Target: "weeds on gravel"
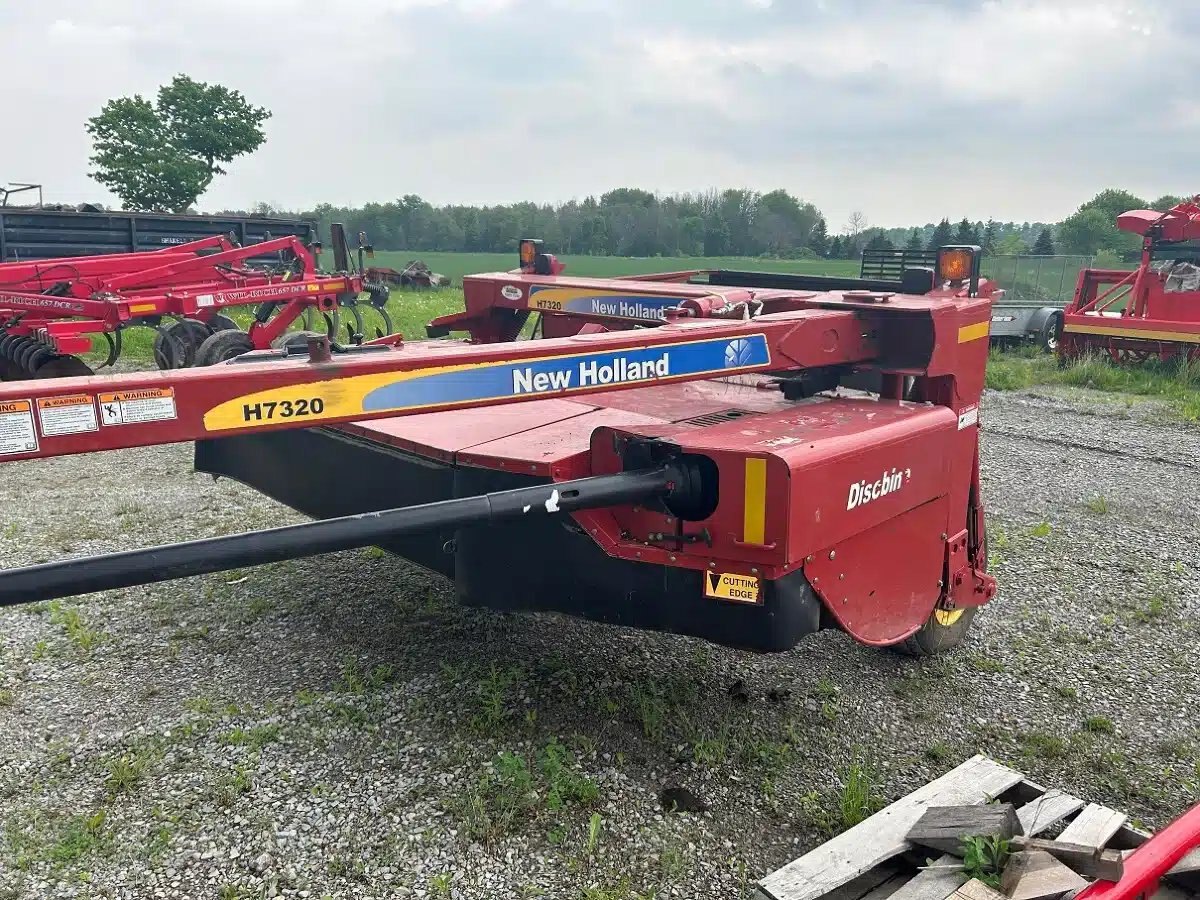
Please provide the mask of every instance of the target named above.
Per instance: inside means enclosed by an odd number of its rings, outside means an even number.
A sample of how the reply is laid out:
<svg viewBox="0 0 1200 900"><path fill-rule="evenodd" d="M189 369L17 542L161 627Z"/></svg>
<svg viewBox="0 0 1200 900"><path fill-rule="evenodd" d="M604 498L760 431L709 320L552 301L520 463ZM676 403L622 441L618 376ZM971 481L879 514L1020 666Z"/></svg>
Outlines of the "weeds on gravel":
<svg viewBox="0 0 1200 900"><path fill-rule="evenodd" d="M36 812L22 821L22 828L13 821L7 826L5 835L17 869L26 870L36 863L48 863L53 869L60 869L101 850L107 849L111 840L106 828L106 812L100 810L92 814L71 817L57 827L44 823Z"/></svg>
<svg viewBox="0 0 1200 900"><path fill-rule="evenodd" d="M1141 624L1149 624L1164 617L1168 611L1171 602L1161 594L1155 594L1141 601L1131 610L1130 614L1133 620Z"/></svg>
<svg viewBox="0 0 1200 900"><path fill-rule="evenodd" d="M952 747L944 742L938 741L929 745L925 751L925 756L932 762L939 764L944 763L949 760L953 753Z"/></svg>
<svg viewBox="0 0 1200 900"><path fill-rule="evenodd" d="M432 876L429 881L429 893L431 897L438 898L450 898L452 895L453 872L447 872Z"/></svg>
<svg viewBox="0 0 1200 900"><path fill-rule="evenodd" d="M473 839L491 842L535 820L544 811L559 812L571 806L592 806L601 798L599 788L594 781L576 769L574 757L566 747L553 739L537 756L533 768L523 756L506 751L499 754L493 761L490 769L452 803L452 810L463 822L465 829ZM548 837L552 842L556 833L564 827L560 824L550 831ZM558 836L565 839L565 829Z"/></svg>
<svg viewBox="0 0 1200 900"><path fill-rule="evenodd" d="M50 620L53 624L59 625L73 642L84 652L89 652L97 646L103 637L102 633L88 627L84 621L78 609L64 606L58 601L54 601L49 604Z"/></svg>
<svg viewBox="0 0 1200 900"><path fill-rule="evenodd" d="M491 842L512 831L536 814L540 801L533 775L524 758L510 752L504 752L497 757L490 773L486 774L473 786L464 791L455 810L461 819L468 834L472 839Z"/></svg>
<svg viewBox="0 0 1200 900"><path fill-rule="evenodd" d="M539 769L546 783L547 794L546 805L551 811L557 811L569 804L591 805L599 799L599 789L595 782L573 768L574 760L570 751L556 741L552 741L546 745L539 759Z"/></svg>
<svg viewBox="0 0 1200 900"><path fill-rule="evenodd" d="M255 751L260 750L266 745L280 740L281 727L277 724L271 724L255 726L248 729L236 726L219 737L219 742L228 746L248 746Z"/></svg>
<svg viewBox="0 0 1200 900"><path fill-rule="evenodd" d="M971 665L977 671L983 673L999 674L1005 672L1005 666L1001 661L993 659L980 655L976 655L971 658Z"/></svg>
<svg viewBox="0 0 1200 900"><path fill-rule="evenodd" d="M1098 734L1111 735L1115 733L1115 727L1111 720L1103 716L1093 715L1084 720L1083 724L1083 728L1087 733Z"/></svg>
<svg viewBox="0 0 1200 900"><path fill-rule="evenodd" d="M248 770L243 767L238 767L231 773L221 776L216 782L213 792L213 799L221 806L227 807L231 806L242 796L250 792L253 788L253 780Z"/></svg>
<svg viewBox="0 0 1200 900"><path fill-rule="evenodd" d="M523 679L524 675L523 671L517 667L501 668L493 664L478 686L479 711L471 718L471 727L480 734L491 735L503 730L511 718L510 697L513 687Z"/></svg>
<svg viewBox="0 0 1200 900"><path fill-rule="evenodd" d="M804 822L826 836L831 836L858 824L883 807L885 802L877 792L874 771L864 762L857 759L837 772L837 779L840 785L837 795L828 803L816 790L800 797L797 806Z"/></svg>
<svg viewBox="0 0 1200 900"><path fill-rule="evenodd" d="M1044 538L1049 536L1052 532L1052 527L1049 522L1043 521L1033 525L1029 529L1030 535L1037 538Z"/></svg>
<svg viewBox="0 0 1200 900"><path fill-rule="evenodd" d="M667 712L665 699L650 686L635 684L629 687L630 702L635 716L640 724L645 738L659 744L665 739Z"/></svg>
<svg viewBox="0 0 1200 900"><path fill-rule="evenodd" d="M1068 751L1068 744L1063 738L1043 732L1031 732L1020 737L1024 752L1028 755L1046 759L1060 758L1066 755Z"/></svg>
<svg viewBox="0 0 1200 900"><path fill-rule="evenodd" d="M1085 508L1093 514L1099 516L1106 515L1110 509L1110 505L1106 497L1102 494L1096 494L1084 503Z"/></svg>
<svg viewBox="0 0 1200 900"><path fill-rule="evenodd" d="M841 825L844 829L853 827L883 807L882 798L876 794L874 774L866 765L860 762L855 762L846 769L843 775L839 803Z"/></svg>
<svg viewBox="0 0 1200 900"><path fill-rule="evenodd" d="M142 781L148 762L143 758L128 755L124 755L109 761L106 766L105 787L110 796L130 792Z"/></svg>
<svg viewBox="0 0 1200 900"><path fill-rule="evenodd" d="M375 666L366 673L361 670L356 660L348 657L343 663L339 679L335 684L335 689L342 692L359 695L378 690L392 680L394 671L390 665L383 664Z"/></svg>
<svg viewBox="0 0 1200 900"><path fill-rule="evenodd" d="M603 820L599 813L593 813L589 819L587 837L585 848L588 856L592 856L595 852L598 846L603 824Z"/></svg>
<svg viewBox="0 0 1200 900"><path fill-rule="evenodd" d="M13 706L14 702L14 695L12 690L6 688L4 689L0 689L0 708Z"/></svg>

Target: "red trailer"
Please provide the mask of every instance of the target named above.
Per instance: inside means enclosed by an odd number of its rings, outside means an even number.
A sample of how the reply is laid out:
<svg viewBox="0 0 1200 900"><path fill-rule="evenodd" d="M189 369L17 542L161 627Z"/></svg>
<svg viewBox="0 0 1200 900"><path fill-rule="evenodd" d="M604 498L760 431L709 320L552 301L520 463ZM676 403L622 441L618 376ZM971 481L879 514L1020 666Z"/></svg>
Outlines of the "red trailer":
<svg viewBox="0 0 1200 900"><path fill-rule="evenodd" d="M1116 362L1142 362L1152 359L1200 359L1200 195L1164 211L1133 210L1117 218L1117 228L1143 237L1140 263L1134 271L1094 269L1080 271L1074 298L1064 311L1059 357L1065 361L1096 353L1104 354Z"/></svg>

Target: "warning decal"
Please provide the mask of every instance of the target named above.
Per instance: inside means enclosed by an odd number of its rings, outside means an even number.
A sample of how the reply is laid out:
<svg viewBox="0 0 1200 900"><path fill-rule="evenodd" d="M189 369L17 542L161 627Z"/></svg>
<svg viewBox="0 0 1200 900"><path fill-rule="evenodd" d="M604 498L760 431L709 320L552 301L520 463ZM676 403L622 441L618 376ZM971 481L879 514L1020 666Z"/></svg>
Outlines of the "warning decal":
<svg viewBox="0 0 1200 900"><path fill-rule="evenodd" d="M48 437L98 431L96 408L91 397L87 395L72 395L58 397L40 398L36 401L42 434Z"/></svg>
<svg viewBox="0 0 1200 900"><path fill-rule="evenodd" d="M177 419L174 388L148 388L148 389L98 394L101 423L106 426L136 424Z"/></svg>
<svg viewBox="0 0 1200 900"><path fill-rule="evenodd" d="M33 420L32 403L28 400L0 401L0 454L8 454L38 451L38 443Z"/></svg>
<svg viewBox="0 0 1200 900"><path fill-rule="evenodd" d="M705 572L704 577L704 593L706 597L755 604L761 601L761 587L760 578L730 573Z"/></svg>

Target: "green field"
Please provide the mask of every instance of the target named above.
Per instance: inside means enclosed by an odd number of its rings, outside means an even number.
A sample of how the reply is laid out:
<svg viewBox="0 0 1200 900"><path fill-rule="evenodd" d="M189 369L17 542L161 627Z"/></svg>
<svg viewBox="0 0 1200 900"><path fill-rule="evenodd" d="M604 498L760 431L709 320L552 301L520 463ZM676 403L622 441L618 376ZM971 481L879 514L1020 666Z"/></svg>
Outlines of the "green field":
<svg viewBox="0 0 1200 900"><path fill-rule="evenodd" d="M593 277L610 277L622 275L688 270L725 268L768 272L857 276L860 264L855 260L795 260L746 257L612 257L567 255L558 257L566 266L565 274ZM518 266L516 248L511 254L408 251L377 251L373 265L401 269L411 261L421 260L434 271L448 276L454 284L459 284L464 275L510 270Z"/></svg>

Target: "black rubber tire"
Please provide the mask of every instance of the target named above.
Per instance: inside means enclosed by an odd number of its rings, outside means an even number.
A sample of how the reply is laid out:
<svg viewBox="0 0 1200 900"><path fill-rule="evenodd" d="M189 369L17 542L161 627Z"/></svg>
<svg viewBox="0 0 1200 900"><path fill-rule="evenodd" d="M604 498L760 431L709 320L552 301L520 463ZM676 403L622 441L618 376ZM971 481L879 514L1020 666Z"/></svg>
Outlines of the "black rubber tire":
<svg viewBox="0 0 1200 900"><path fill-rule="evenodd" d="M69 355L59 355L42 364L34 373L33 377L38 379L72 377L80 377L91 376L95 374L93 370L77 356Z"/></svg>
<svg viewBox="0 0 1200 900"><path fill-rule="evenodd" d="M1062 317L1059 313L1049 316L1039 332L1037 339L1037 346L1045 352L1053 354L1057 352L1062 330Z"/></svg>
<svg viewBox="0 0 1200 900"><path fill-rule="evenodd" d="M194 366L208 366L227 361L255 349L248 334L239 330L222 330L212 334L202 343L196 352L194 362Z"/></svg>
<svg viewBox="0 0 1200 900"><path fill-rule="evenodd" d="M953 648L960 644L966 636L977 611L977 606L953 610L935 610L919 630L905 640L890 648L904 655L915 657L929 657ZM985 531L982 544L983 570L987 571L987 539ZM955 620L949 624L944 624L944 620L951 616Z"/></svg>
<svg viewBox="0 0 1200 900"><path fill-rule="evenodd" d="M160 370L167 370L191 367L199 348L212 332L205 324L197 320L185 319L174 322L165 328L156 329L153 347L155 362Z"/></svg>
<svg viewBox="0 0 1200 900"><path fill-rule="evenodd" d="M240 328L235 321L229 317L219 313L217 313L212 316L204 323L211 332L230 330L237 330Z"/></svg>

